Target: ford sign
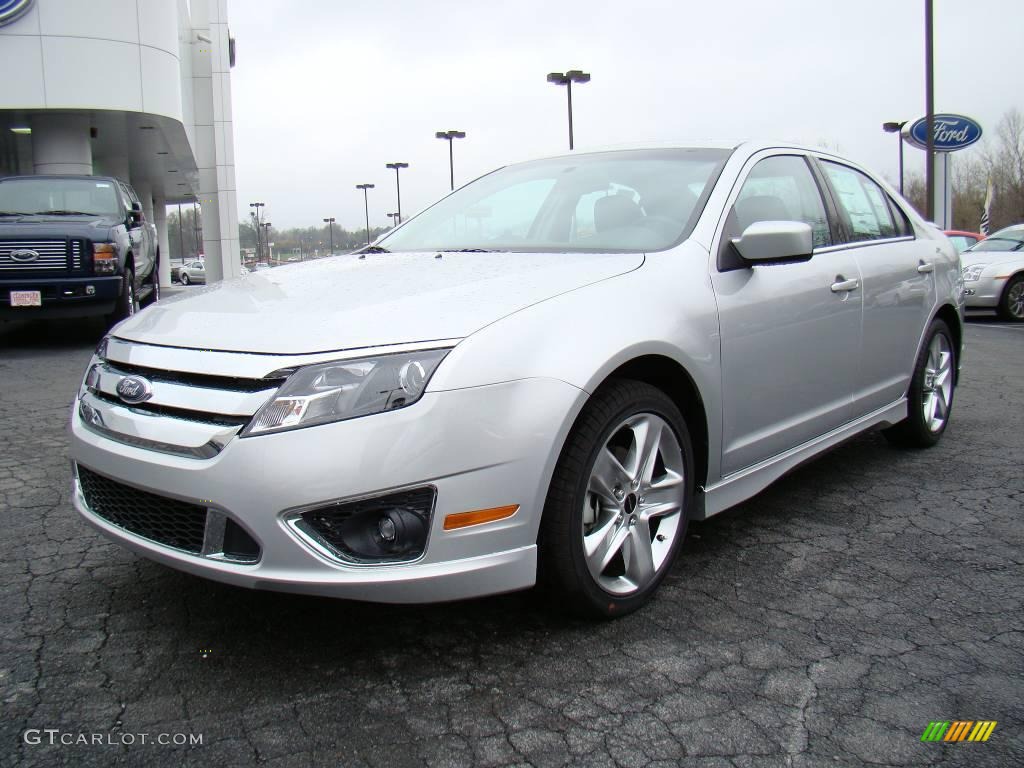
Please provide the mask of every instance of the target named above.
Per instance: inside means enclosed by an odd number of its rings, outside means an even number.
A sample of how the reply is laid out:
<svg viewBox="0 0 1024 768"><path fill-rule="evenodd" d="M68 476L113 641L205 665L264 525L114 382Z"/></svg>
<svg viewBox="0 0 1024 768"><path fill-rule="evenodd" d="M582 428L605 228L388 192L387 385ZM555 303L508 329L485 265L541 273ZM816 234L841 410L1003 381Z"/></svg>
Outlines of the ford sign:
<svg viewBox="0 0 1024 768"><path fill-rule="evenodd" d="M33 4L34 0L0 0L0 27L11 23L27 12Z"/></svg>
<svg viewBox="0 0 1024 768"><path fill-rule="evenodd" d="M141 403L149 399L152 395L152 388L150 382L142 377L134 376L126 376L121 379L116 387L116 391L121 400L128 404L136 404Z"/></svg>
<svg viewBox="0 0 1024 768"><path fill-rule="evenodd" d="M965 148L977 142L982 137L982 128L977 122L970 118L954 114L935 114L934 119L934 147L936 152L951 152ZM921 118L912 124L904 136L908 143L922 149L927 149L927 141L926 118Z"/></svg>

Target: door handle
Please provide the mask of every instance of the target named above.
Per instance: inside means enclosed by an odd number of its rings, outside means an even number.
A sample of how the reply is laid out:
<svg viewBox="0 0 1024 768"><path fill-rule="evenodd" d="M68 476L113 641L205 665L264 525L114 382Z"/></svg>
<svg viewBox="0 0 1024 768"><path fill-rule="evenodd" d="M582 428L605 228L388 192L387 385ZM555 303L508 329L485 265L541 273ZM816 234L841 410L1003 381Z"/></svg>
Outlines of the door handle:
<svg viewBox="0 0 1024 768"><path fill-rule="evenodd" d="M934 265L925 261L921 260L916 270L920 273L930 273L934 271Z"/></svg>
<svg viewBox="0 0 1024 768"><path fill-rule="evenodd" d="M845 279L840 275L835 279L838 281L831 285L831 291L834 293L850 292L856 290L859 286L859 280L855 279Z"/></svg>

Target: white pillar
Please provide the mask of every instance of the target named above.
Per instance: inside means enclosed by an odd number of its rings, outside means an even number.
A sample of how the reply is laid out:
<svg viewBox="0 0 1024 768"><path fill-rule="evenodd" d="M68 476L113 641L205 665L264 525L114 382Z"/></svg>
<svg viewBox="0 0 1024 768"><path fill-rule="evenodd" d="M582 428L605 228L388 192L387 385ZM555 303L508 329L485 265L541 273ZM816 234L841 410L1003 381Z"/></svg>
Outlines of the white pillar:
<svg viewBox="0 0 1024 768"><path fill-rule="evenodd" d="M31 119L34 174L76 174L91 175L93 171L92 151L90 133L90 120L88 116L64 114L36 114Z"/></svg>
<svg viewBox="0 0 1024 768"><path fill-rule="evenodd" d="M159 279L161 288L170 287L171 283L170 252L167 221L166 199L163 190L159 190L154 195L154 221L157 231L159 254Z"/></svg>

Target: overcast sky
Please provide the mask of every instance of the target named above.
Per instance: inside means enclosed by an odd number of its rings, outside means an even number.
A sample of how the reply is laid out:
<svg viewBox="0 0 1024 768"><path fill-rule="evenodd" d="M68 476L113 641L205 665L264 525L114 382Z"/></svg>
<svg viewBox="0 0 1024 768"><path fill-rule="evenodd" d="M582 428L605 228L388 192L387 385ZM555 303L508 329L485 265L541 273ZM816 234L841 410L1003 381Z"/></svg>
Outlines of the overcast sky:
<svg viewBox="0 0 1024 768"><path fill-rule="evenodd" d="M916 119L924 114L923 0L772 0L653 1L487 0L229 0L230 26L239 46L233 78L236 169L241 215L248 215L248 201L263 200L275 228L312 225L331 215L349 230L363 227L363 198L353 185L369 181L371 226L384 225L395 206L394 173L383 166L393 160L411 164L402 174L402 214L418 211L448 191L448 144L433 137L436 130L458 129L468 134L455 144L456 185L508 162L567 151L566 90L544 82L547 72L577 68L592 73L592 82L573 89L576 148L648 141L696 142L702 139L779 138L827 146L896 179L897 140L879 128L885 120ZM936 109L975 117L990 134L1007 108L1024 109L1024 78L1018 39L1024 17L1021 0L938 1L936 5ZM907 170L923 170L923 152L906 147Z"/></svg>

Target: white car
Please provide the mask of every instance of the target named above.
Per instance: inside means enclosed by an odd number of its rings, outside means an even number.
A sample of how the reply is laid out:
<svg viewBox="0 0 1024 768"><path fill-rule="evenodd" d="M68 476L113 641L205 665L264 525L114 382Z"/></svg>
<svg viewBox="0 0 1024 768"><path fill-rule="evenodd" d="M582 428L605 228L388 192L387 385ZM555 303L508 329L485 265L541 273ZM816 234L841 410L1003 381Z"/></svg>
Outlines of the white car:
<svg viewBox="0 0 1024 768"><path fill-rule="evenodd" d="M1013 322L1024 322L1024 224L1019 224L998 231L961 254L962 272L965 285L966 307L971 308L995 309L1003 319Z"/></svg>
<svg viewBox="0 0 1024 768"><path fill-rule="evenodd" d="M178 278L183 285L196 284L205 284L206 280L205 265L203 261L199 260L194 260L183 264L178 274Z"/></svg>
<svg viewBox="0 0 1024 768"><path fill-rule="evenodd" d="M962 303L959 263L952 245L883 182L852 163L815 149L767 143L571 154L502 168L460 189L358 253L267 272L260 287L239 279L143 312L113 329L90 363L71 415L75 507L99 531L145 556L191 573L243 586L396 603L454 600L544 585L565 606L600 617L623 615L645 603L672 565L690 519L705 519L752 496L803 461L864 430L881 427L897 443L925 448L938 441L949 422L961 348Z"/></svg>

